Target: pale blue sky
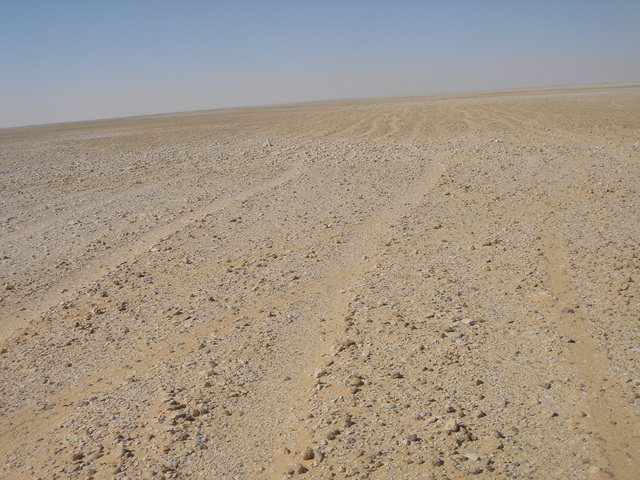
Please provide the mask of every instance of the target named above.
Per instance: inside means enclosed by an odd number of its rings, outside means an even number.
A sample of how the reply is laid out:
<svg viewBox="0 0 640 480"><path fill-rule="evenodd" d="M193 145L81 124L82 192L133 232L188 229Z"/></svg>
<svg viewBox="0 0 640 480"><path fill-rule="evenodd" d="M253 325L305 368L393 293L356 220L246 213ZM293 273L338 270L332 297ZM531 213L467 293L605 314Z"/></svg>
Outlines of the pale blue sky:
<svg viewBox="0 0 640 480"><path fill-rule="evenodd" d="M239 106L338 98L464 91L531 86L640 80L640 1L537 0L357 1L343 0L293 1L115 0L0 0L0 127Z"/></svg>

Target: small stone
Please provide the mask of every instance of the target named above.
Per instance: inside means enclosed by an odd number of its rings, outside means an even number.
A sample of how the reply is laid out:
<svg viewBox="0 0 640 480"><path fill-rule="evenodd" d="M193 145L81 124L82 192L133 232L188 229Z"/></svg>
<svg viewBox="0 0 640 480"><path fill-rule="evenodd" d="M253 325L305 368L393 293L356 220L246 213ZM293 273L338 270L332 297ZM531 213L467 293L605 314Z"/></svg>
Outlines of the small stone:
<svg viewBox="0 0 640 480"><path fill-rule="evenodd" d="M308 472L308 467L307 469L304 465L300 465L300 464L296 466L295 471L296 474L302 474Z"/></svg>
<svg viewBox="0 0 640 480"><path fill-rule="evenodd" d="M363 379L357 376L353 376L351 377L350 377L347 383L348 386L359 387L364 385Z"/></svg>
<svg viewBox="0 0 640 480"><path fill-rule="evenodd" d="M187 415L186 411L182 410L177 410L172 414L171 419L175 421L176 420L183 418L185 418Z"/></svg>
<svg viewBox="0 0 640 480"><path fill-rule="evenodd" d="M414 442L418 440L419 438L417 434L413 433L414 434L410 434L408 437L409 442Z"/></svg>
<svg viewBox="0 0 640 480"><path fill-rule="evenodd" d="M541 403L539 399L534 397L530 397L532 398L527 399L525 403L529 406L536 406L540 404Z"/></svg>
<svg viewBox="0 0 640 480"><path fill-rule="evenodd" d="M456 419L450 418L452 419L447 420L444 425L444 429L448 432L457 432L460 428L460 426Z"/></svg>
<svg viewBox="0 0 640 480"><path fill-rule="evenodd" d="M85 455L81 452L72 452L70 456L71 460L73 461L77 461L82 459Z"/></svg>
<svg viewBox="0 0 640 480"><path fill-rule="evenodd" d="M309 448L308 448L303 452L302 456L303 460L310 460L314 458L314 453L313 449Z"/></svg>
<svg viewBox="0 0 640 480"><path fill-rule="evenodd" d="M329 440L333 440L342 432L338 429L335 429L333 430L327 434L327 439Z"/></svg>
<svg viewBox="0 0 640 480"><path fill-rule="evenodd" d="M431 461L431 465L437 467L444 465L444 461L439 457L434 457Z"/></svg>
<svg viewBox="0 0 640 480"><path fill-rule="evenodd" d="M486 454L492 454L499 450L503 448L503 444L499 439L494 436L488 436L482 437L480 444L480 452Z"/></svg>
<svg viewBox="0 0 640 480"><path fill-rule="evenodd" d="M122 446L117 449L117 456L120 458L127 458L132 456L132 452L123 446Z"/></svg>
<svg viewBox="0 0 640 480"><path fill-rule="evenodd" d="M317 368L314 372L314 377L316 378L320 378L328 374L327 370L323 368Z"/></svg>
<svg viewBox="0 0 640 480"><path fill-rule="evenodd" d="M546 389L550 389L552 384L544 382L546 383L539 383L538 385L542 388Z"/></svg>

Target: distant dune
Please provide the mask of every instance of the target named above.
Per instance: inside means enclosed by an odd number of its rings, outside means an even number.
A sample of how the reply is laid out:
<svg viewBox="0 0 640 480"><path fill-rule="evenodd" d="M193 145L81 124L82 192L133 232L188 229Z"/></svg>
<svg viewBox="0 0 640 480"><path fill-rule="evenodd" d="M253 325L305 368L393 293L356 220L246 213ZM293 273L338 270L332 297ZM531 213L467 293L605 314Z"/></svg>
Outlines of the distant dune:
<svg viewBox="0 0 640 480"><path fill-rule="evenodd" d="M640 479L640 291L640 83L351 100L223 110L0 130L0 439L0 477L15 479L141 478L302 479L534 478L539 479Z"/></svg>

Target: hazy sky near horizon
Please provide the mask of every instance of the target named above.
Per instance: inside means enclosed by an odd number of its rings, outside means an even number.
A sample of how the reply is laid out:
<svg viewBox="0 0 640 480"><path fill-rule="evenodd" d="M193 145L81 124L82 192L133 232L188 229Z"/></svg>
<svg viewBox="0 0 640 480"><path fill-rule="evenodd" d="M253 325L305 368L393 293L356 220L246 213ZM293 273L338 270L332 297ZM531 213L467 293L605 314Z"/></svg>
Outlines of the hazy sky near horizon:
<svg viewBox="0 0 640 480"><path fill-rule="evenodd" d="M13 126L217 108L339 98L435 93L563 84L640 81L640 1L540 0L379 1L333 0L262 1L146 0L0 0L0 128Z"/></svg>

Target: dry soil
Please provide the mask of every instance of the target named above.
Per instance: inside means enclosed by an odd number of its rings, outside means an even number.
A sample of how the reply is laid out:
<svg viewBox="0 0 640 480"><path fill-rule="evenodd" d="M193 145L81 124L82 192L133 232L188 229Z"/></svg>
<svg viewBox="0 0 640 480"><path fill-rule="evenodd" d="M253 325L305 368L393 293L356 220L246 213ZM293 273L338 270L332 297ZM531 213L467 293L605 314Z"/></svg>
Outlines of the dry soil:
<svg viewBox="0 0 640 480"><path fill-rule="evenodd" d="M548 479L640 479L640 84L618 84L328 102L215 111L0 130L0 477L10 479L194 478L199 479L457 479L462 477Z"/></svg>

